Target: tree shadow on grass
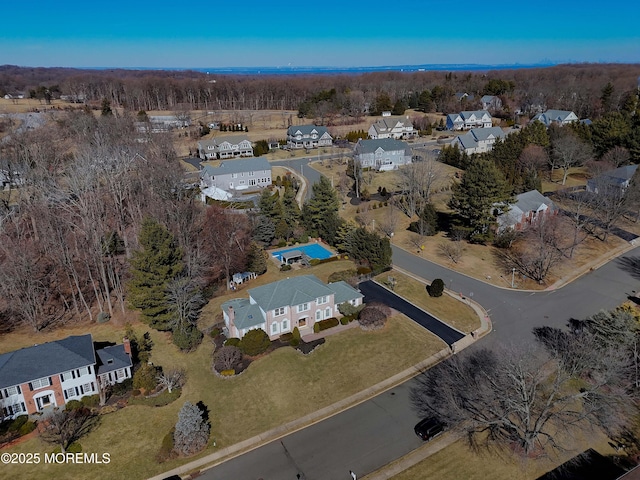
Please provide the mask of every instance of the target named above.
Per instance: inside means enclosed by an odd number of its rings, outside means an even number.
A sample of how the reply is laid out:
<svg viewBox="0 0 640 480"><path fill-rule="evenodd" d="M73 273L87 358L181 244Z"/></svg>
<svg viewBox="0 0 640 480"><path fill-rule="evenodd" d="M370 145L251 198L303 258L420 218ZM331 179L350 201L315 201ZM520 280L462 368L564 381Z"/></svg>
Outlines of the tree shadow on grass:
<svg viewBox="0 0 640 480"><path fill-rule="evenodd" d="M620 267L636 279L640 280L640 255L635 257L622 257L617 259L617 262Z"/></svg>

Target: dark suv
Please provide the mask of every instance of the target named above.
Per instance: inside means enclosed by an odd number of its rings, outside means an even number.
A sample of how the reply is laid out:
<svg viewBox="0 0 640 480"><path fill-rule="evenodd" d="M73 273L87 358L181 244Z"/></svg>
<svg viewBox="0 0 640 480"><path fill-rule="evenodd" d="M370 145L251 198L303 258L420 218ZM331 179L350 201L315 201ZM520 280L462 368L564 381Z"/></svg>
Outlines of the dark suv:
<svg viewBox="0 0 640 480"><path fill-rule="evenodd" d="M445 424L439 420L435 418L425 418L417 424L414 428L415 433L423 440L426 441L430 440L435 437L441 433L445 430Z"/></svg>

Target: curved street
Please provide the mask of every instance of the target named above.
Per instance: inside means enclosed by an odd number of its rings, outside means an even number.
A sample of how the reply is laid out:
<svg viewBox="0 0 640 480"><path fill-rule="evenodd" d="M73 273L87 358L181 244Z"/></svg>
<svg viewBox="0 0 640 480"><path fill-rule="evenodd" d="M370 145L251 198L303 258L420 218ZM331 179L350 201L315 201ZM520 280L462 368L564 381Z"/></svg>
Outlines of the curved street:
<svg viewBox="0 0 640 480"><path fill-rule="evenodd" d="M347 479L349 470L364 476L409 453L422 443L412 431L418 418L411 407L408 395L412 384L410 380L348 410L235 458L209 470L202 475L203 479L273 480L302 478L308 480ZM579 278L570 284L553 291L527 292L496 287L452 271L395 247L393 251L394 265L426 279L442 278L448 286L480 303L490 314L494 330L475 344L481 348L533 340L532 328L545 325L563 327L572 318L583 318L602 310L612 309L623 302L640 288L640 269L629 266L640 264L640 246Z"/></svg>

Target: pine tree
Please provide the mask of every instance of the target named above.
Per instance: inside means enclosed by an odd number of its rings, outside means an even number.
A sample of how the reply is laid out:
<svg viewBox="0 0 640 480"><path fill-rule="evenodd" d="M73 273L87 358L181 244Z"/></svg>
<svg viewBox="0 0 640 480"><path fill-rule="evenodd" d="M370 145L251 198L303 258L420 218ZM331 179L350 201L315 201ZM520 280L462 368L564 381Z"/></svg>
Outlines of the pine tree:
<svg viewBox="0 0 640 480"><path fill-rule="evenodd" d="M134 252L130 261L132 277L127 286L129 304L141 309L144 319L148 321L152 327L162 331L170 329L171 317L166 299L166 291L170 281L176 277L183 269L181 249L177 245L171 233L154 219L148 217L143 221L139 236L139 242L142 249Z"/></svg>
<svg viewBox="0 0 640 480"><path fill-rule="evenodd" d="M336 192L327 178L322 176L319 182L313 185L312 189L313 193L313 197L304 204L302 212L302 220L308 232L315 232L322 238L332 245L335 243L336 233L342 223L338 215L339 201Z"/></svg>
<svg viewBox="0 0 640 480"><path fill-rule="evenodd" d="M378 273L383 271L391 265L392 252L389 240L388 238L383 238L374 233L369 232L364 228L356 228L351 235L350 254L354 260L368 265L374 273Z"/></svg>
<svg viewBox="0 0 640 480"><path fill-rule="evenodd" d="M511 200L511 188L495 164L488 160L476 159L465 172L461 182L453 185L453 194L449 202L449 207L456 211L466 226L471 229L471 240L482 243L490 240L493 234L492 228L496 223L494 210L506 211Z"/></svg>
<svg viewBox="0 0 640 480"><path fill-rule="evenodd" d="M174 448L180 455L192 455L200 451L205 448L208 442L210 434L210 421L206 419L203 411L198 406L186 401L178 414L178 421L175 426L174 437Z"/></svg>
<svg viewBox="0 0 640 480"><path fill-rule="evenodd" d="M252 242L251 244L249 253L248 270L257 274L260 275L264 274L267 270L267 255L263 248L259 246L256 242Z"/></svg>

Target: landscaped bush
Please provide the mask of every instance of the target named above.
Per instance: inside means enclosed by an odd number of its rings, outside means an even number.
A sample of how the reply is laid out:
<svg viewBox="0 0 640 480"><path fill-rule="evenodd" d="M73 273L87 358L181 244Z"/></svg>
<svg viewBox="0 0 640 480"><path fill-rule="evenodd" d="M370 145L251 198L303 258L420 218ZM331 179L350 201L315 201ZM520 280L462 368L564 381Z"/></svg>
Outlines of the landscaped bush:
<svg viewBox="0 0 640 480"><path fill-rule="evenodd" d="M314 324L314 332L317 333L320 331L326 330L330 328L332 328L338 325L339 323L338 319L334 317L333 317L319 321ZM316 332L316 328L317 326L317 330Z"/></svg>
<svg viewBox="0 0 640 480"><path fill-rule="evenodd" d="M224 346L217 350L214 355L214 369L219 372L226 370L234 370L237 365L242 361L243 355L241 349L235 346Z"/></svg>
<svg viewBox="0 0 640 480"><path fill-rule="evenodd" d="M160 450L157 455L157 461L160 463L167 461L175 456L174 449L174 434L175 428L172 428L168 434L164 436L162 441Z"/></svg>
<svg viewBox="0 0 640 480"><path fill-rule="evenodd" d="M340 318L340 324L343 325L347 325L349 323L349 319L346 317L344 316Z"/></svg>
<svg viewBox="0 0 640 480"><path fill-rule="evenodd" d="M157 385L157 379L158 371L157 367L148 364L144 364L134 373L133 380L133 387L137 389L145 390L147 392L152 391Z"/></svg>
<svg viewBox="0 0 640 480"><path fill-rule="evenodd" d="M265 352L269 347L271 343L267 334L263 329L252 329L244 335L240 341L239 346L243 353L250 356L258 355Z"/></svg>
<svg viewBox="0 0 640 480"><path fill-rule="evenodd" d="M33 421L27 421L25 424L20 427L19 431L18 431L20 436L22 436L26 435L30 433L36 429L36 423Z"/></svg>
<svg viewBox="0 0 640 480"><path fill-rule="evenodd" d="M345 270L334 272L328 277L328 282L331 283L341 281L345 281L357 275L357 271L353 269Z"/></svg>
<svg viewBox="0 0 640 480"><path fill-rule="evenodd" d="M292 332L288 332L283 334L279 337L280 342L285 343L290 343L293 338L293 334Z"/></svg>
<svg viewBox="0 0 640 480"><path fill-rule="evenodd" d="M316 266L320 264L321 262L321 260L316 258L312 258L311 260L310 258L309 264L312 266Z"/></svg>
<svg viewBox="0 0 640 480"><path fill-rule="evenodd" d="M442 296L444 289L444 283L442 279L434 279L432 283L427 288L428 293L432 297L438 297Z"/></svg>
<svg viewBox="0 0 640 480"><path fill-rule="evenodd" d="M69 411L74 410L85 407L81 401L77 400L71 400L66 403L65 408L65 409Z"/></svg>
<svg viewBox="0 0 640 480"><path fill-rule="evenodd" d="M111 387L111 391L112 395L118 396L122 396L126 394L133 389L133 379L129 378L120 383L116 383Z"/></svg>
<svg viewBox="0 0 640 480"><path fill-rule="evenodd" d="M82 397L81 401L83 405L89 408L97 407L99 405L100 399L98 394Z"/></svg>
<svg viewBox="0 0 640 480"><path fill-rule="evenodd" d="M338 305L338 310L342 315L347 316L356 316L365 306L362 304L358 306L354 306L348 302L344 302Z"/></svg>
<svg viewBox="0 0 640 480"><path fill-rule="evenodd" d="M222 330L218 327L213 327L209 333L209 334L211 338L215 338L221 334L222 332Z"/></svg>
<svg viewBox="0 0 640 480"><path fill-rule="evenodd" d="M290 271L292 268L292 266L287 264L282 264L280 268L280 271L284 272L285 271Z"/></svg>
<svg viewBox="0 0 640 480"><path fill-rule="evenodd" d="M295 327L292 333L292 339L289 344L293 347L297 347L300 343L301 339L301 335L299 330L298 327Z"/></svg>
<svg viewBox="0 0 640 480"><path fill-rule="evenodd" d="M358 320L361 327L366 330L375 330L384 327L388 315L383 309L376 305L368 305L360 312Z"/></svg>
<svg viewBox="0 0 640 480"><path fill-rule="evenodd" d="M235 347L239 346L240 340L239 338L231 337L233 338L229 338L224 342L224 346L233 346Z"/></svg>
<svg viewBox="0 0 640 480"><path fill-rule="evenodd" d="M27 423L28 419L28 415L20 415L10 422L8 426L7 431L11 432L15 432L19 431L22 426Z"/></svg>

